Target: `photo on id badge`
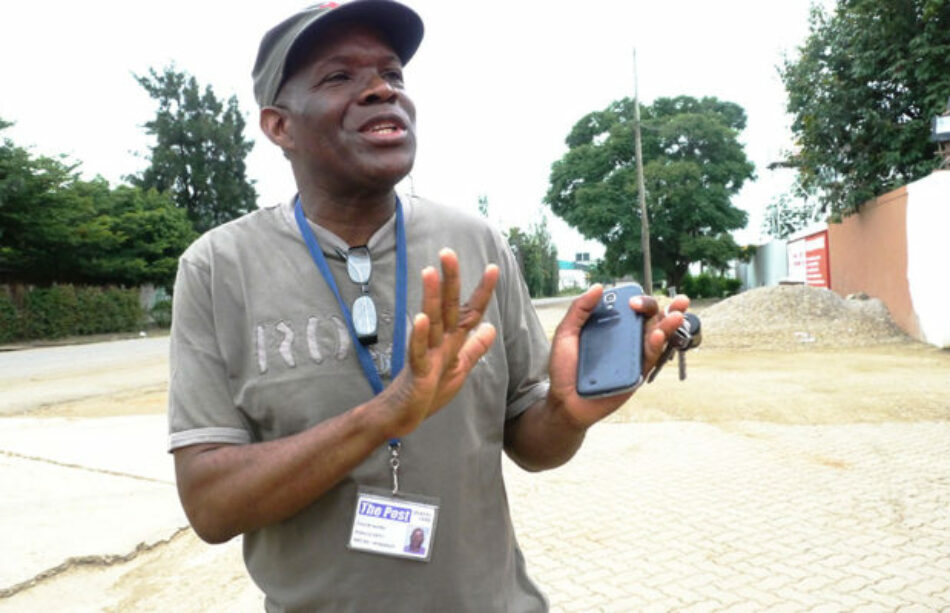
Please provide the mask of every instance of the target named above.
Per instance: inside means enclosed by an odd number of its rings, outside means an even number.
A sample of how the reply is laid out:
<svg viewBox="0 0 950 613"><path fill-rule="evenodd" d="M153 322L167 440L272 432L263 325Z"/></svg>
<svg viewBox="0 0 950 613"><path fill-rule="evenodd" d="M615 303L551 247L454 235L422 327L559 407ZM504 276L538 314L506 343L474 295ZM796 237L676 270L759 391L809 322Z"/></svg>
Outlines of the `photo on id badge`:
<svg viewBox="0 0 950 613"><path fill-rule="evenodd" d="M425 556L428 544L428 534L424 527L419 526L411 528L409 536L404 548L404 552L414 555Z"/></svg>

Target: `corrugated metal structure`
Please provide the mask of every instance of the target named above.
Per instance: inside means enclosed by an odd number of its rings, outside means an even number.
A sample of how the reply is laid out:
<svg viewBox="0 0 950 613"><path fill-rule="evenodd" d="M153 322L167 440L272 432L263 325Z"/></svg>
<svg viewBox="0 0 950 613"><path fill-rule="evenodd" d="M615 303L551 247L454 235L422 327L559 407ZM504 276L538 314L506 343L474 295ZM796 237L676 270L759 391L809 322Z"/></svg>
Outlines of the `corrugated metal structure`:
<svg viewBox="0 0 950 613"><path fill-rule="evenodd" d="M755 255L749 263L740 263L737 267L737 276L742 282L742 290L751 289L757 287L777 285L788 276L788 267L785 240L777 239L757 247Z"/></svg>

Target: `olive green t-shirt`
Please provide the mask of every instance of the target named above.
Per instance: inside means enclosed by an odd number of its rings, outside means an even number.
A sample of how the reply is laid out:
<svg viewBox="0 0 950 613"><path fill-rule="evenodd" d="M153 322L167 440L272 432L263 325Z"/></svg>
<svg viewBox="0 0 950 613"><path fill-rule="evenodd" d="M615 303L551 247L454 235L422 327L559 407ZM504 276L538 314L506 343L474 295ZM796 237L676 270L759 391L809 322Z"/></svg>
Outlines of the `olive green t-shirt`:
<svg viewBox="0 0 950 613"><path fill-rule="evenodd" d="M297 515L244 536L245 561L252 577L265 593L267 611L528 612L548 610L545 599L528 577L513 531L502 474L501 459L505 423L547 394L548 344L513 257L504 239L481 219L420 199L403 198L409 271L407 328L421 303L420 271L429 264L438 267L438 250L449 246L459 254L463 300L472 292L488 262L500 266L499 283L483 319L497 327L497 338L452 402L401 441L400 490L440 499L439 520L428 563L387 557L347 549L358 486L391 487L388 450L381 447L337 485ZM290 436L369 400L373 394L358 361L337 302L313 262L293 218L292 201L278 206L259 210L204 234L182 255L174 292L169 407L170 449L201 443L249 444ZM379 316L379 342L370 350L385 384L389 382L395 295L395 238L393 217L371 238L372 276L368 285ZM335 249L348 249L340 238L311 223L347 306L360 294Z"/></svg>

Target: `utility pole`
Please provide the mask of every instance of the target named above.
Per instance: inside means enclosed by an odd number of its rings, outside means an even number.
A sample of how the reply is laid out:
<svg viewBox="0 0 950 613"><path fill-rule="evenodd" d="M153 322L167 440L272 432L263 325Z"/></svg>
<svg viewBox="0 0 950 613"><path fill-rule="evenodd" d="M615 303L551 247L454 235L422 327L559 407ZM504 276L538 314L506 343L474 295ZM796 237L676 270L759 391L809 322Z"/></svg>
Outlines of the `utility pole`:
<svg viewBox="0 0 950 613"><path fill-rule="evenodd" d="M634 47L633 52L634 80L634 115L635 145L637 180L637 187L641 217L641 249L643 256L643 289L645 294L650 296L653 292L651 258L650 250L649 222L646 208L642 156L640 110L638 94L638 85L636 51Z"/></svg>

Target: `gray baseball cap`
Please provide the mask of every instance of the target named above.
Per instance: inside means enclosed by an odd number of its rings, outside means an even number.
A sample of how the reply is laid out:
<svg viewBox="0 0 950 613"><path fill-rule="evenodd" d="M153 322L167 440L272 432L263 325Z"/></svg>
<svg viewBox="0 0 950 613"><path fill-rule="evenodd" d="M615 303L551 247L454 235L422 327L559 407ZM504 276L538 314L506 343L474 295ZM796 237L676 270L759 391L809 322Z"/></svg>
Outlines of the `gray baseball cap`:
<svg viewBox="0 0 950 613"><path fill-rule="evenodd" d="M256 61L252 73L255 97L260 107L273 105L281 86L290 75L286 74L288 59L304 45L311 45L320 40L322 35L341 23L363 23L377 28L388 40L404 66L415 53L422 39L424 30L422 20L412 9L393 0L351 0L345 3L325 2L310 6L284 20L267 32L261 41Z"/></svg>

